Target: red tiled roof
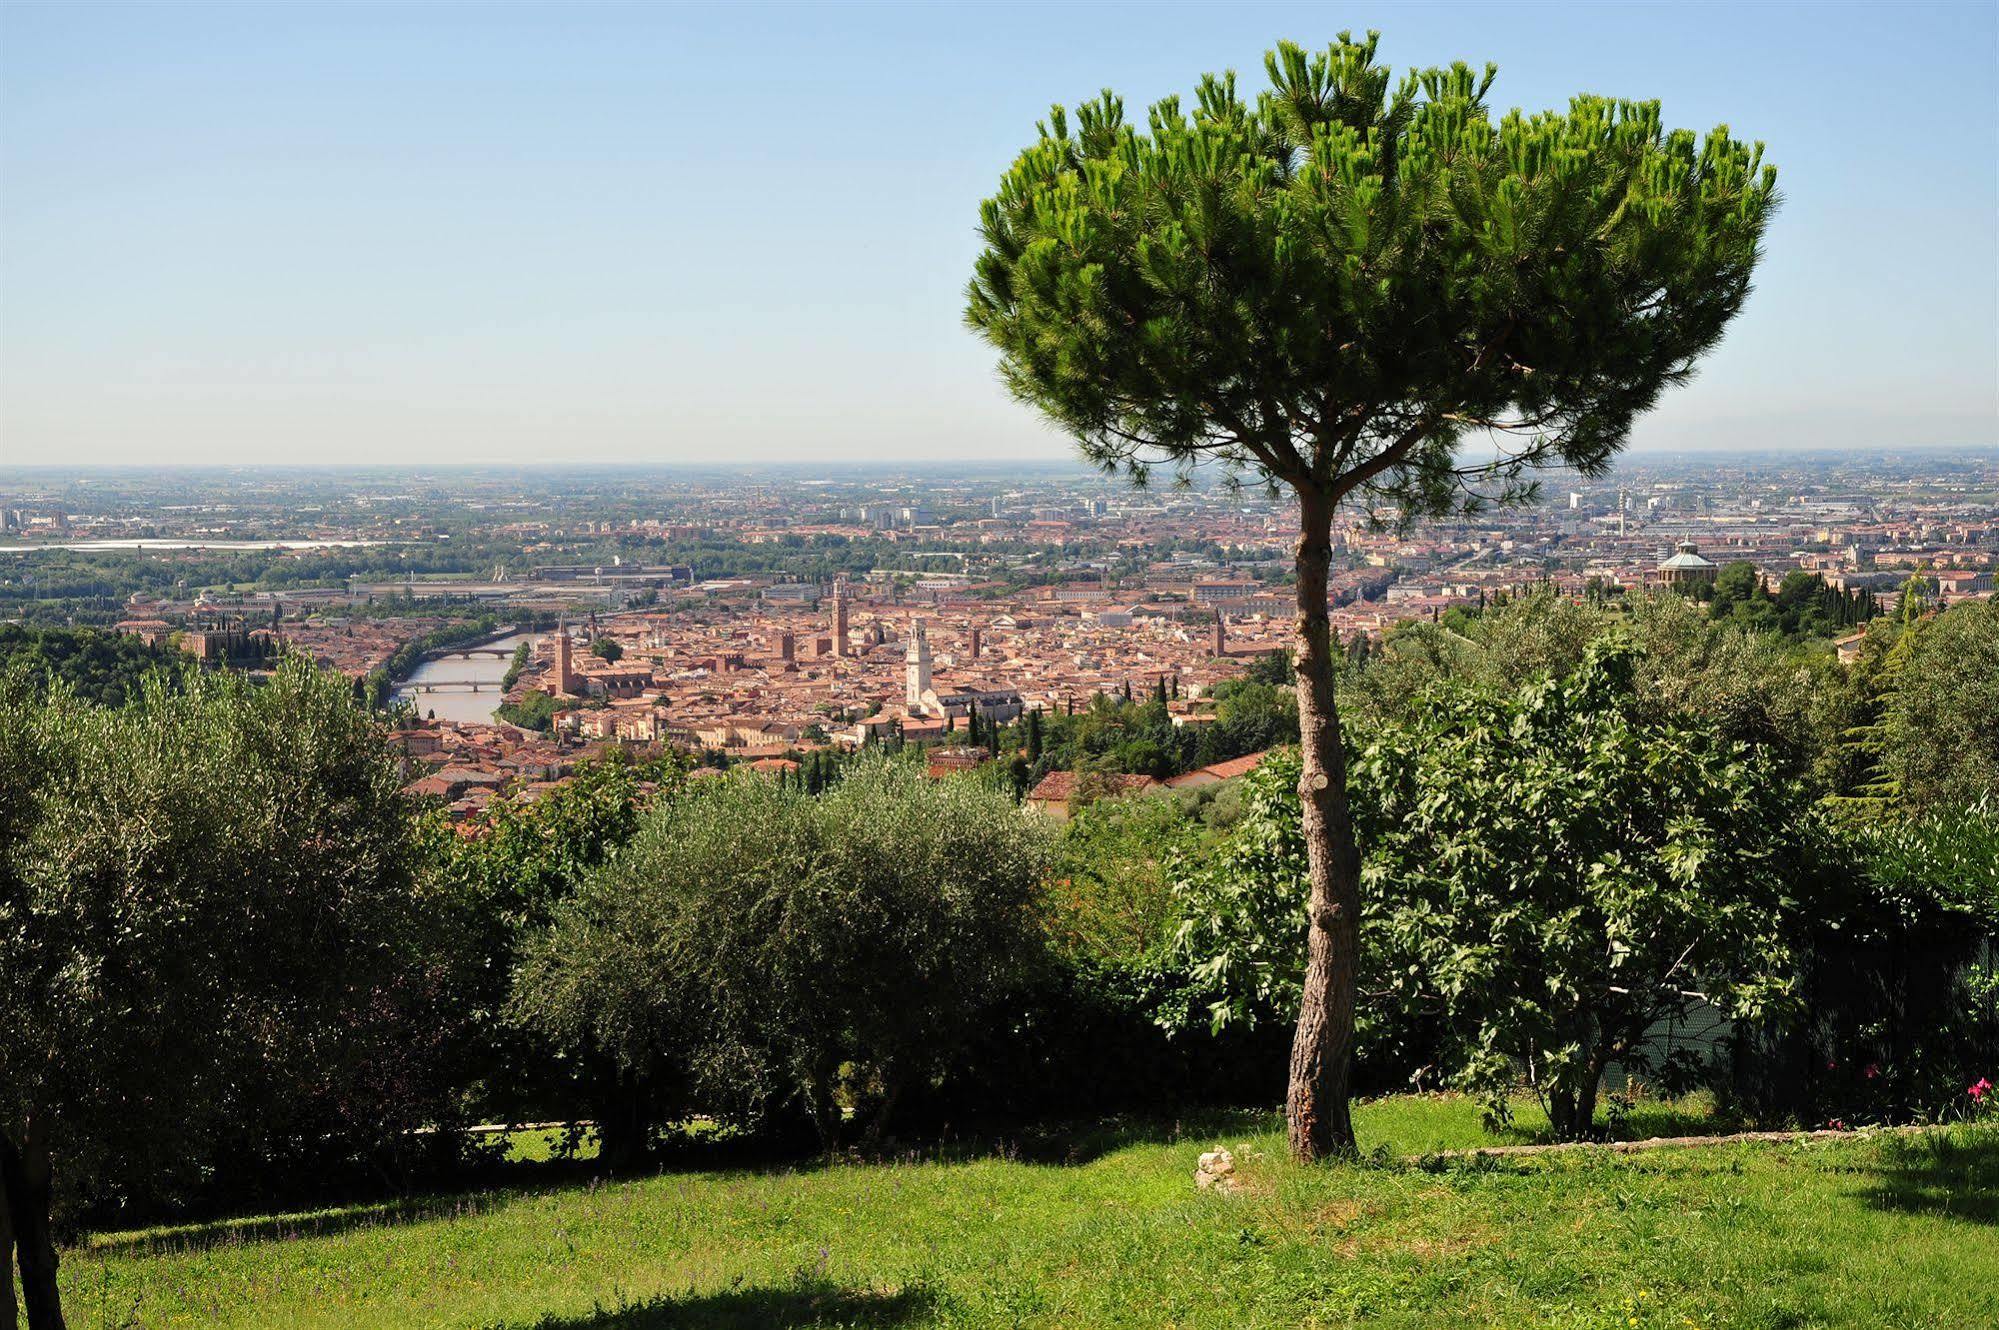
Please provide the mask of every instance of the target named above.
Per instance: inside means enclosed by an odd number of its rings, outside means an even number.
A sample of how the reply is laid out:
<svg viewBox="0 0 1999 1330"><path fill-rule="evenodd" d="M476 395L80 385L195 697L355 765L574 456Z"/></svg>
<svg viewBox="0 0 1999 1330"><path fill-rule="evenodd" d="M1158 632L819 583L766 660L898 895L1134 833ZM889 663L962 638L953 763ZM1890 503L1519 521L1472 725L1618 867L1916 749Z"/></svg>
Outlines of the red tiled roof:
<svg viewBox="0 0 1999 1330"><path fill-rule="evenodd" d="M1219 778L1225 780L1248 774L1256 768L1266 757L1268 753L1257 753L1210 765L1201 769L1215 775Z"/></svg>
<svg viewBox="0 0 1999 1330"><path fill-rule="evenodd" d="M1050 772L1026 797L1033 801L1066 803L1073 798L1077 781L1084 774L1071 771ZM1098 777L1105 794L1118 795L1134 793L1156 786L1161 783L1151 776L1110 773L1101 773Z"/></svg>
<svg viewBox="0 0 1999 1330"><path fill-rule="evenodd" d="M1209 765L1170 779L1165 784L1176 789L1201 787L1237 778L1254 770L1268 756L1267 752L1254 754Z"/></svg>

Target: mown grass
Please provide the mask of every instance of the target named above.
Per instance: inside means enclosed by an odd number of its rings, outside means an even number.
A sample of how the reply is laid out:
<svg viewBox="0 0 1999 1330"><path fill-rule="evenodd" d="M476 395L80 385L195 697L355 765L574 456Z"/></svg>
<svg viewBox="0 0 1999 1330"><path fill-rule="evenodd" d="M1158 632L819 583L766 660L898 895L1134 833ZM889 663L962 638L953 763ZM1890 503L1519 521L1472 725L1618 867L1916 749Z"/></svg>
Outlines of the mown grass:
<svg viewBox="0 0 1999 1330"><path fill-rule="evenodd" d="M509 1163L544 1163L565 1158L587 1161L596 1158L599 1145L592 1131L580 1131L575 1142L568 1141L566 1132L559 1128L528 1128L507 1133L504 1159Z"/></svg>
<svg viewBox="0 0 1999 1330"><path fill-rule="evenodd" d="M563 1330L654 1330L659 1327L1256 1327L1260 1326L1965 1327L1994 1325L1999 1273L1999 1132L1989 1128L1800 1145L1739 1145L1617 1156L1597 1152L1421 1165L1291 1166L1271 1119L1236 1117L1150 1128L1109 1128L982 1155L760 1170L681 1172L625 1182L507 1191L200 1228L102 1235L66 1255L64 1281L74 1326L497 1326ZM1441 1097L1389 1099L1362 1109L1361 1132L1396 1156L1491 1143L1469 1101ZM1191 1179L1197 1153L1220 1143L1236 1151L1243 1190L1230 1197L1197 1192ZM1656 1120L1676 1132L1683 1117L1663 1107Z"/></svg>

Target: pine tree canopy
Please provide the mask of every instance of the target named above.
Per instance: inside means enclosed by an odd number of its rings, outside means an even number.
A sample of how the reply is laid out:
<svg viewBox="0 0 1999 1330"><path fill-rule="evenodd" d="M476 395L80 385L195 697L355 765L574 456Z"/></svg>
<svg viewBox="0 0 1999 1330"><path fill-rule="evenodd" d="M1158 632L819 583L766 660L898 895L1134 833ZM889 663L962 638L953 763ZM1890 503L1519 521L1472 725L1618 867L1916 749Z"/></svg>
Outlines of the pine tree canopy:
<svg viewBox="0 0 1999 1330"><path fill-rule="evenodd" d="M1774 168L1722 126L1705 137L1663 127L1659 104L1583 95L1562 112L1490 114L1494 66L1416 70L1398 82L1375 59L1378 34L1342 35L1321 55L1284 43L1265 58L1271 89L1246 103L1232 74L1202 78L1191 111L1168 97L1135 128L1111 91L1068 114L1058 105L981 210L983 247L968 294L967 323L997 347L1010 391L1074 434L1093 463L1142 481L1151 468L1215 461L1232 477L1363 504L1372 516L1412 519L1524 496L1529 467L1558 464L1599 475L1639 415L1716 343L1748 294L1761 234L1777 202Z"/></svg>

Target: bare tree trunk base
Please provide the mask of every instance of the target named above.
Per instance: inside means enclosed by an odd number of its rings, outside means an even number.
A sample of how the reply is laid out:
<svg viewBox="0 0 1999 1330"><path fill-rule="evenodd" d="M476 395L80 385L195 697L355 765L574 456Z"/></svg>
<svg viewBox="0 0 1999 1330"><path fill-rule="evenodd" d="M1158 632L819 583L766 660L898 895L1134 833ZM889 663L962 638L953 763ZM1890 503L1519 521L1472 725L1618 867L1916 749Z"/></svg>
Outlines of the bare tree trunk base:
<svg viewBox="0 0 1999 1330"><path fill-rule="evenodd" d="M28 1330L65 1330L58 1283L59 1258L54 1242L51 1218L52 1198L52 1166L44 1127L31 1117L18 1150L11 1141L0 1139L0 1168L20 1276L20 1286Z"/></svg>

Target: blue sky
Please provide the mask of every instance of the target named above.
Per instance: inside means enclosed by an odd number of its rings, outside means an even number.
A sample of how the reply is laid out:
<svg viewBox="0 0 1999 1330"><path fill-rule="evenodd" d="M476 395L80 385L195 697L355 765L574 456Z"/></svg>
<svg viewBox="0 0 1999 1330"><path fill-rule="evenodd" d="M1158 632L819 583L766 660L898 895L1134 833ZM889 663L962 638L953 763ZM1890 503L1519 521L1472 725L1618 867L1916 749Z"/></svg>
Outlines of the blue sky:
<svg viewBox="0 0 1999 1330"><path fill-rule="evenodd" d="M984 460L1062 454L1067 447L994 385L991 356L958 322L978 206L1049 105L1114 87L1134 110L1224 67L1261 86L1261 53L1278 37L1322 45L1340 28L1380 28L1391 65L1498 61L1500 106L1556 107L1577 91L1662 99L1668 123L1766 140L1786 197L1751 304L1699 377L1639 426L1636 448L1999 444L1999 5L1110 5L1032 5L22 5L0 6L0 462Z"/></svg>

